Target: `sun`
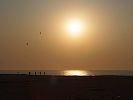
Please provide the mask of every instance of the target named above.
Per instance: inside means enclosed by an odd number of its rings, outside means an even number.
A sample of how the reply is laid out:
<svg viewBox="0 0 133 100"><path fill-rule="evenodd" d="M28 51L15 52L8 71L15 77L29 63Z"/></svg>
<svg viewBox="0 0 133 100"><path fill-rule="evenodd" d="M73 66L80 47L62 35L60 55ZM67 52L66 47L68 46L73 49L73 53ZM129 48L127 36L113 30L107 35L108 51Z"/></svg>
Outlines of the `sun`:
<svg viewBox="0 0 133 100"><path fill-rule="evenodd" d="M84 25L82 21L75 19L71 19L73 20L68 21L67 28L67 30L70 36L74 37L78 37L81 36L84 29Z"/></svg>

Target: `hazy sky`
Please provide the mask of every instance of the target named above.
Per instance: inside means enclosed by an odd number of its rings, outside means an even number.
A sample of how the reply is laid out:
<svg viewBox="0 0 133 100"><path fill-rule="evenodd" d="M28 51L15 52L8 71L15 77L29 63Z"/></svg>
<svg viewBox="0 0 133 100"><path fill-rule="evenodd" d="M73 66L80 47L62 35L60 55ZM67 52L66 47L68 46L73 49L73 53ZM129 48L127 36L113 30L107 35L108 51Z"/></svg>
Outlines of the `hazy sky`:
<svg viewBox="0 0 133 100"><path fill-rule="evenodd" d="M0 69L89 69L133 69L133 0L0 0ZM71 18L79 18L85 22L87 30L85 31L86 37L82 38L76 40L66 36L67 33L64 29L66 21ZM26 46L26 42L29 42L29 46ZM40 36L39 32L42 32L41 36Z"/></svg>

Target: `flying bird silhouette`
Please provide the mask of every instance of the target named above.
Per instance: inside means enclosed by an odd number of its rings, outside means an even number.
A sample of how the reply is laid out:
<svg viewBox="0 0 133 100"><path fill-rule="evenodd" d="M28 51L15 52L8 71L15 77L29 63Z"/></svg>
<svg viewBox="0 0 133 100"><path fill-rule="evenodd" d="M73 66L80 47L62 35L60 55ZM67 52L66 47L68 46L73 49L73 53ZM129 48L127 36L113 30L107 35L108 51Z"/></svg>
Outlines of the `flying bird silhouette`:
<svg viewBox="0 0 133 100"><path fill-rule="evenodd" d="M40 32L40 35L41 39L46 39L46 33L44 33Z"/></svg>
<svg viewBox="0 0 133 100"><path fill-rule="evenodd" d="M27 41L26 43L27 47L29 44Z"/></svg>

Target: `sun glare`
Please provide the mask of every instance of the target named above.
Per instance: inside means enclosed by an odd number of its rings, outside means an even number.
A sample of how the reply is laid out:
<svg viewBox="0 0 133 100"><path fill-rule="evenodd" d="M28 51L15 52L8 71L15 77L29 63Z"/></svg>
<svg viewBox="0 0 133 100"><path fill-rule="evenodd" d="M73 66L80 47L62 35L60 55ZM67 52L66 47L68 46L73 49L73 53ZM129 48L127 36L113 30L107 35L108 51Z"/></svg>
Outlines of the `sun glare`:
<svg viewBox="0 0 133 100"><path fill-rule="evenodd" d="M70 36L75 37L81 36L83 31L84 26L82 22L83 21L77 20L70 20L67 25L67 29Z"/></svg>
<svg viewBox="0 0 133 100"><path fill-rule="evenodd" d="M66 70L65 72L64 70L64 75L67 76L87 76L88 74L88 72L87 71L79 70Z"/></svg>

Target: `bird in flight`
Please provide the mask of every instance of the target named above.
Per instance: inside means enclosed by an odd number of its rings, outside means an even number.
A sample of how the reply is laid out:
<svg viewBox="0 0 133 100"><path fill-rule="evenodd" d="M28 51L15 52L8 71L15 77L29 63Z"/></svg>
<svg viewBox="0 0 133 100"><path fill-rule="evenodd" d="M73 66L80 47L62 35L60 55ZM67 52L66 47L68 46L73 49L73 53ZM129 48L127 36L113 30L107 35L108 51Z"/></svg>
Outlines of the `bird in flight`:
<svg viewBox="0 0 133 100"><path fill-rule="evenodd" d="M46 39L46 33L44 33L40 32L40 35L41 39Z"/></svg>
<svg viewBox="0 0 133 100"><path fill-rule="evenodd" d="M26 43L27 47L29 44L27 41Z"/></svg>

